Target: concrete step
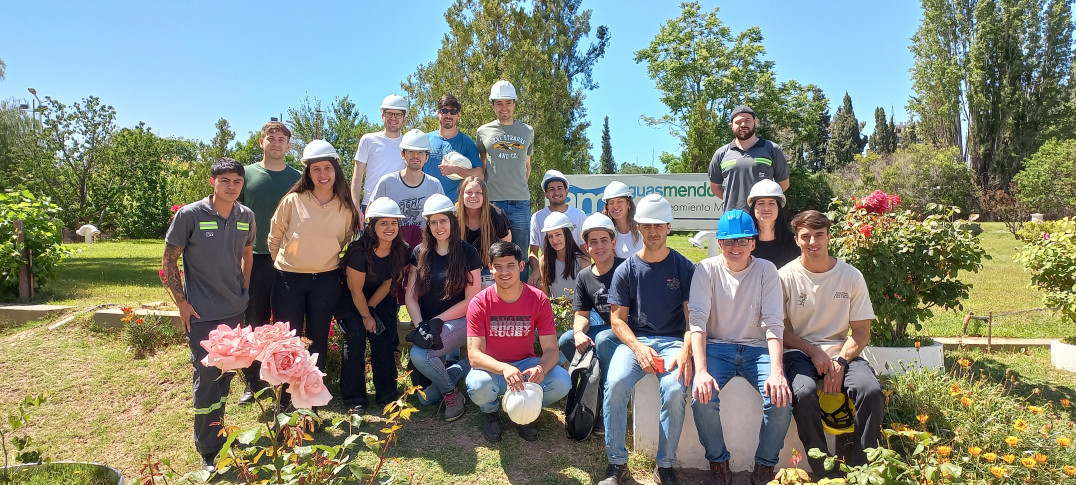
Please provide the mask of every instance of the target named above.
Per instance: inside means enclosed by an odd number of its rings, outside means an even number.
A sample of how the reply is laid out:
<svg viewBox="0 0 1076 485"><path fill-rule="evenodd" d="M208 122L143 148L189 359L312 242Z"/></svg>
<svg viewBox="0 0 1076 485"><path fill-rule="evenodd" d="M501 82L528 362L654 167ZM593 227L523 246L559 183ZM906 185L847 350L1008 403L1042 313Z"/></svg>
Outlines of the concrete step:
<svg viewBox="0 0 1076 485"><path fill-rule="evenodd" d="M1011 350L1032 347L1049 347L1052 339L1028 338L1009 338L993 337L989 343L990 349L1002 349ZM988 339L985 337L936 337L932 339L946 346L947 349L955 349L962 345L973 347L988 347Z"/></svg>
<svg viewBox="0 0 1076 485"><path fill-rule="evenodd" d="M14 304L12 305L0 305L0 323L22 324L31 321L49 317L76 308L72 306L33 304Z"/></svg>
<svg viewBox="0 0 1076 485"><path fill-rule="evenodd" d="M120 308L101 309L94 313L94 322L99 326L103 328L117 328L122 327L123 323L121 320L125 314ZM158 315L170 319L175 326L182 332L182 328L179 311L154 310L148 309L139 309L134 311L135 315L139 316Z"/></svg>

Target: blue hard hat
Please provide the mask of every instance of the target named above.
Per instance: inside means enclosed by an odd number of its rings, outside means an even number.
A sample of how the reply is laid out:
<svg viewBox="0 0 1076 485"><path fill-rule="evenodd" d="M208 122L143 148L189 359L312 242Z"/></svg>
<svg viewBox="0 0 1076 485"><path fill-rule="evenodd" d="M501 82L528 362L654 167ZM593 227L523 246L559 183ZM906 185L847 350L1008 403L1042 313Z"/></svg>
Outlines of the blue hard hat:
<svg viewBox="0 0 1076 485"><path fill-rule="evenodd" d="M744 211L737 209L733 209L724 213L719 220L717 226L717 239L735 239L749 237L755 237L759 234L754 224L754 220Z"/></svg>

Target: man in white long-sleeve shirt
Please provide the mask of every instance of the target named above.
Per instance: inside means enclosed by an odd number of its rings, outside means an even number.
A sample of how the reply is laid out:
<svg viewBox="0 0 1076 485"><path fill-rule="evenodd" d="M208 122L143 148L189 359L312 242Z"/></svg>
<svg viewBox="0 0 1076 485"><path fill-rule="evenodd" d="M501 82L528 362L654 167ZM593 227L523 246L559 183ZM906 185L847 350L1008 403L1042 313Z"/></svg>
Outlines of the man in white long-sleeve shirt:
<svg viewBox="0 0 1076 485"><path fill-rule="evenodd" d="M752 484L765 484L774 478L774 467L777 463L791 419L791 392L783 371L783 348L784 316L782 288L777 269L771 262L751 256L758 232L750 216L738 209L724 213L718 223L718 240L723 254L699 262L694 274L688 306L691 345L696 372L693 384L693 413L700 440L705 449L714 484L730 484L731 476L728 461L730 456L723 439L718 392L733 377L739 375L756 385L763 398L763 416L752 478Z"/></svg>

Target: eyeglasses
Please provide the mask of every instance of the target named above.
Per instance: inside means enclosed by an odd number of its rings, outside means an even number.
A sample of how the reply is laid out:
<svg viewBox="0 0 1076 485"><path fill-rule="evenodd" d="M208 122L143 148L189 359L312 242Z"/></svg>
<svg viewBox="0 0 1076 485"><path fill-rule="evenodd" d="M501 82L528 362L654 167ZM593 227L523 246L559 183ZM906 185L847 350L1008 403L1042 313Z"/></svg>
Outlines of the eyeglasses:
<svg viewBox="0 0 1076 485"><path fill-rule="evenodd" d="M748 246L753 239L751 238L739 238L735 239L722 239L718 241L721 246L730 247L736 246L743 247Z"/></svg>
<svg viewBox="0 0 1076 485"><path fill-rule="evenodd" d="M383 111L383 116L390 119L401 119L405 117L405 114L400 112L395 112L385 111L384 113Z"/></svg>
<svg viewBox="0 0 1076 485"><path fill-rule="evenodd" d="M459 114L460 110L458 109L444 108L442 108L438 110L440 114L451 115L455 115Z"/></svg>

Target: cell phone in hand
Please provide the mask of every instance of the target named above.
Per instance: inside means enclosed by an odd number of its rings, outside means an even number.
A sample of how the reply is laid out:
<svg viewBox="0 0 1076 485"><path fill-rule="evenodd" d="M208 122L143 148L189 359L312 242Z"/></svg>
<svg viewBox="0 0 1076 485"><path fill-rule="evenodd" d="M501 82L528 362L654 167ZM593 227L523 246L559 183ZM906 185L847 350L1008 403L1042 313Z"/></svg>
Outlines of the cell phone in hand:
<svg viewBox="0 0 1076 485"><path fill-rule="evenodd" d="M665 372L665 364L663 358L658 356L653 358L654 366L656 373L660 374Z"/></svg>

